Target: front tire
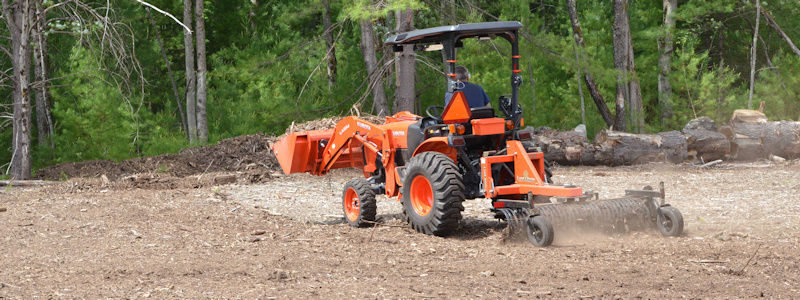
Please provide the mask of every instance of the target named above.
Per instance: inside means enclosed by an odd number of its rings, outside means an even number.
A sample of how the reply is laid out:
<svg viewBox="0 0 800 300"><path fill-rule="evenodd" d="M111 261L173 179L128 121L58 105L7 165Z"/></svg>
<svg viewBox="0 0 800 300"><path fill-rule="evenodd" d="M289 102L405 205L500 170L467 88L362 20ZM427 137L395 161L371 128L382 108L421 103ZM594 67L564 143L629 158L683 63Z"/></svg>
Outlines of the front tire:
<svg viewBox="0 0 800 300"><path fill-rule="evenodd" d="M364 179L354 179L347 182L344 187L343 194L343 207L344 217L348 224L354 227L363 227L368 225L376 220L376 212L377 208L375 196L375 192L371 188L369 183Z"/></svg>
<svg viewBox="0 0 800 300"><path fill-rule="evenodd" d="M404 212L412 228L419 232L430 235L445 236L456 230L462 217L461 213L464 209L462 203L465 199L462 175L454 162L447 156L438 152L424 152L413 157L407 166L408 170L403 185L403 200Z"/></svg>

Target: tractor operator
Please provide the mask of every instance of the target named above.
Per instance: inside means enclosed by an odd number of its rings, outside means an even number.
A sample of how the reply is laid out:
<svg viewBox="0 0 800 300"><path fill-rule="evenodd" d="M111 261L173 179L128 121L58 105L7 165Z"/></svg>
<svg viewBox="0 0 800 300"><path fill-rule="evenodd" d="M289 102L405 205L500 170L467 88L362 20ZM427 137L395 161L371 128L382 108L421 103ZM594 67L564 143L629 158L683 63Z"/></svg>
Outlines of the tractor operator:
<svg viewBox="0 0 800 300"><path fill-rule="evenodd" d="M466 67L462 66L456 66L455 69L456 78L455 79L463 84L463 88L460 89L464 94L471 109L486 106L490 107L490 99L482 87L476 84L468 82L471 76ZM447 105L452 97L452 93L448 91L445 95L445 106Z"/></svg>

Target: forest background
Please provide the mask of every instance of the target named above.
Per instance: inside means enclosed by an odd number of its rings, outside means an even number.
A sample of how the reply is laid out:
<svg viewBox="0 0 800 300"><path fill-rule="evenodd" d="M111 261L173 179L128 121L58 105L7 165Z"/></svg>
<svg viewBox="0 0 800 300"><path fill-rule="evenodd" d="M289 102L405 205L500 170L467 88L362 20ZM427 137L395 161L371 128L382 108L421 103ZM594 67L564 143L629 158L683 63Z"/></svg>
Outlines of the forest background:
<svg viewBox="0 0 800 300"><path fill-rule="evenodd" d="M634 132L654 132L679 129L689 120L703 115L724 123L733 110L764 102L769 118L800 120L800 52L790 41L800 39L800 6L796 0L755 1L745 0L685 1L669 0L613 1L357 0L142 1L134 0L89 1L3 0L3 17L0 32L0 120L0 174L24 179L30 174L13 172L12 160L19 160L20 141L12 128L27 117L29 141L29 171L64 161L126 158L177 152L186 147L254 133L280 134L293 122L357 113L385 114L408 108L421 115L428 105L442 105L446 81L440 52L394 53L380 42L398 31L459 23L516 20L524 24L520 46L523 83L520 94L526 125L569 129L585 122L590 136L613 125L600 114L598 99L619 117L619 93L635 81L640 87L641 113L627 101L622 129ZM510 91L510 46L502 40L484 41L467 41L458 53L459 63L469 68L474 82L482 85L493 101ZM627 21L629 48L614 47L620 39L621 21ZM16 98L28 101L27 113L15 111ZM416 66L411 75L398 72L404 64ZM26 34L30 38L22 44L14 42ZM24 81L26 89L15 89Z"/></svg>

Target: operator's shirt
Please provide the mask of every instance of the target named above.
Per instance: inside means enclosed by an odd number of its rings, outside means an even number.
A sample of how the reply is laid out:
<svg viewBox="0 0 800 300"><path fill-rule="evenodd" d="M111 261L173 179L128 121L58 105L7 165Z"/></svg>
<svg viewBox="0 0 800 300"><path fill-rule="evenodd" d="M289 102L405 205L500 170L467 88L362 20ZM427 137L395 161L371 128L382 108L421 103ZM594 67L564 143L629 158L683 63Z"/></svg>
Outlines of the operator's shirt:
<svg viewBox="0 0 800 300"><path fill-rule="evenodd" d="M462 89L470 107L471 108L483 107L489 104L490 100L488 96L482 87L478 85L468 82L461 82L464 84L464 88ZM445 98L445 106L447 105L452 97L452 93L446 91Z"/></svg>

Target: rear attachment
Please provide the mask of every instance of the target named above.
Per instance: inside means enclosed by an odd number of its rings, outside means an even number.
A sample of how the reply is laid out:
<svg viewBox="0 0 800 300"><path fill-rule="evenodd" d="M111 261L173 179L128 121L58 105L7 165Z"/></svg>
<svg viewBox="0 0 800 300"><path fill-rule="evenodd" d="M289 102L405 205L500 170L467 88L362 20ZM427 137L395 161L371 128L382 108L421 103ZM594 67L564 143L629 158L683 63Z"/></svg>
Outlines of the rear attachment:
<svg viewBox="0 0 800 300"><path fill-rule="evenodd" d="M556 198L556 203L539 204L532 201L533 197L529 194L528 201L514 200L498 200L494 202L496 217L507 220L508 225L508 234L513 235L520 235L524 230L530 241L538 246L547 239L538 239L531 237L544 227L551 226L559 233L576 232L589 232L616 233L646 230L650 228L656 228L665 236L676 236L681 234L683 230L683 218L679 211L664 202L663 182L659 191L655 191L648 186L641 190L626 190L626 196L622 198L602 200L590 200L598 198L596 194L588 194L582 197L570 198ZM546 220L547 225L535 226L534 218Z"/></svg>

